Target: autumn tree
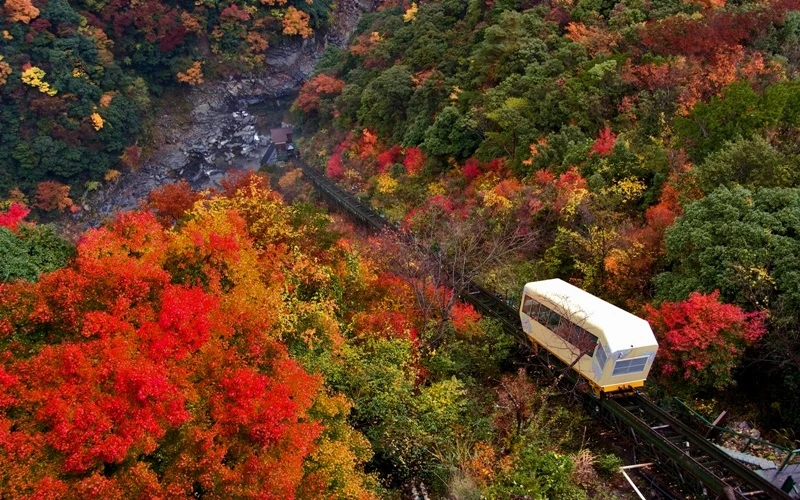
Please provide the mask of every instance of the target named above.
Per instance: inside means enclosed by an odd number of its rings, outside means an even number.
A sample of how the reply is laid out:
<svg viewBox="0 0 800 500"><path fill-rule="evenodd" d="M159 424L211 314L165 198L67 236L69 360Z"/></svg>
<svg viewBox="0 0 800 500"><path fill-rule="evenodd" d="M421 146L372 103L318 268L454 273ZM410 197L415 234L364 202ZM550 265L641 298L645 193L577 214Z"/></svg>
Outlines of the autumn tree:
<svg viewBox="0 0 800 500"><path fill-rule="evenodd" d="M34 19L39 16L40 12L32 3L30 0L6 0L4 7L8 16L8 19L12 22L22 22L26 24L30 23Z"/></svg>
<svg viewBox="0 0 800 500"><path fill-rule="evenodd" d="M306 81L302 86L295 105L305 113L319 112L323 98L327 100L341 93L345 83L341 80L323 73L320 74Z"/></svg>
<svg viewBox="0 0 800 500"><path fill-rule="evenodd" d="M746 313L737 306L720 302L718 290L710 294L692 293L684 302L663 302L658 308L647 306L647 319L653 327L660 344L658 362L662 372L676 381L676 387L689 386L694 390L711 389L722 389L734 383L733 372L742 360L745 348L760 339L765 333L763 313Z"/></svg>
<svg viewBox="0 0 800 500"><path fill-rule="evenodd" d="M184 213L193 207L195 202L201 198L201 195L192 189L190 185L185 180L181 180L175 183L165 185L152 191L148 194L147 203L150 208L155 211L157 217L160 222L167 226L171 225L183 217Z"/></svg>
<svg viewBox="0 0 800 500"><path fill-rule="evenodd" d="M201 84L204 82L202 68L202 61L195 61L189 68L182 72L177 73L176 77L179 82L186 83L193 86Z"/></svg>
<svg viewBox="0 0 800 500"><path fill-rule="evenodd" d="M300 35L303 39L307 38L313 34L313 31L309 25L310 18L309 14L297 9L293 6L289 6L285 12L283 18L283 33L287 35Z"/></svg>
<svg viewBox="0 0 800 500"><path fill-rule="evenodd" d="M70 186L62 184L56 181L43 181L38 184L36 194L36 207L47 212L56 210L63 211L73 207L73 200L69 198Z"/></svg>
<svg viewBox="0 0 800 500"><path fill-rule="evenodd" d="M410 214L407 225L402 232L386 234L386 245L382 249L382 257L395 272L406 280L413 288L418 308L422 312L425 326L431 321L437 326L433 344L437 342L459 296L466 292L472 281L483 273L520 252L532 249L538 242L538 234L511 218L489 221L454 212L451 202L441 199L434 199L414 214Z"/></svg>
<svg viewBox="0 0 800 500"><path fill-rule="evenodd" d="M167 232L151 213L131 212L120 214L110 225L84 234L75 259L65 268L43 274L37 283L18 282L0 286L0 386L0 468L5 492L13 496L50 495L121 497L136 494L190 498L200 491L213 496L300 498L338 497L373 498L366 486L372 483L359 467L370 455L364 440L346 422L349 402L321 391L321 377L309 373L290 355L284 341L305 339L306 343L338 334L335 324L318 325L315 336L303 335L303 312L328 311L331 306L315 302L316 294L286 297L285 290L301 286L323 288L327 278L316 268L338 258L319 250L313 259L303 252L314 251L313 229L297 230L291 224L293 217L277 196L254 182L238 187L233 198L221 195L194 206L185 226ZM0 236L11 231L0 227Z"/></svg>
<svg viewBox="0 0 800 500"><path fill-rule="evenodd" d="M0 213L0 226L10 229L12 231L16 231L20 223L31 211L21 203L14 202L4 211Z"/></svg>

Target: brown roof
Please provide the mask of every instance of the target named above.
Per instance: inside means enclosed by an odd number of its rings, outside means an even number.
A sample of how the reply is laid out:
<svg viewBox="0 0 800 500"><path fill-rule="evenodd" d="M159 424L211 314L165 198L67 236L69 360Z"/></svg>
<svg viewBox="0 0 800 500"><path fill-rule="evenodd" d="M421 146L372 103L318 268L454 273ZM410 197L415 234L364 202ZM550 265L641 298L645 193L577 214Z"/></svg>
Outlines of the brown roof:
<svg viewBox="0 0 800 500"><path fill-rule="evenodd" d="M293 132L293 128L289 127L284 128L270 129L270 133L273 143L278 144L284 144L289 142L288 137Z"/></svg>

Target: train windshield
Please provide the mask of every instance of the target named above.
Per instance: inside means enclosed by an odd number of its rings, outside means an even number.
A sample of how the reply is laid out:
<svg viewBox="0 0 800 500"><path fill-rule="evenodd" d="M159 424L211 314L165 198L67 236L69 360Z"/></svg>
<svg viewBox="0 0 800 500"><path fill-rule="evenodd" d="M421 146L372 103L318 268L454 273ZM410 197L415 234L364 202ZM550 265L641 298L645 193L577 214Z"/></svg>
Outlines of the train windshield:
<svg viewBox="0 0 800 500"><path fill-rule="evenodd" d="M645 369L646 364L650 356L645 356L626 360L620 360L616 361L612 375L612 376L629 374L641 372Z"/></svg>

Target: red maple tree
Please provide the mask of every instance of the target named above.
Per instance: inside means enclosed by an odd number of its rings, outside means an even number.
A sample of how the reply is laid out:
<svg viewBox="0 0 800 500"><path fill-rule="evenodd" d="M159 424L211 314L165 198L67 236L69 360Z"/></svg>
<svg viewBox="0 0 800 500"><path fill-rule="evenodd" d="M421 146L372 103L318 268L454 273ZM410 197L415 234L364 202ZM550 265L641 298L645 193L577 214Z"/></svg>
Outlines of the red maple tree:
<svg viewBox="0 0 800 500"><path fill-rule="evenodd" d="M737 306L719 302L719 291L710 294L692 293L687 300L679 302L664 302L657 308L647 305L647 319L653 327L659 341L660 349L657 359L663 373L697 389L708 388L722 388L733 383L732 371L740 362L746 347L765 335L764 314L760 312L747 313Z"/></svg>
<svg viewBox="0 0 800 500"><path fill-rule="evenodd" d="M16 231L19 224L30 212L30 210L22 204L13 202L5 212L0 212L0 227L6 227L14 231Z"/></svg>

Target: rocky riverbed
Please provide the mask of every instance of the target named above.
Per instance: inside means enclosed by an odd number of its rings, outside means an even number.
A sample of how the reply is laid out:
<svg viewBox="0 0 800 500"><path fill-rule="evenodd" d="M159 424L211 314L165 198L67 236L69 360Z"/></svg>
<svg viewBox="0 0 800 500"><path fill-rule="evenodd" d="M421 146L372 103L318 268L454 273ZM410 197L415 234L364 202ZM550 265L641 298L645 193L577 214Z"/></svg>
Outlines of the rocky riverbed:
<svg viewBox="0 0 800 500"><path fill-rule="evenodd" d="M71 221L82 229L97 226L116 211L136 209L151 190L162 185L186 178L197 190L213 186L226 171L232 169L257 169L267 148L269 128L279 126L303 81L309 76L328 44L341 45L346 43L362 13L374 7L373 0L345 0L338 4L332 28L305 40L293 40L268 50L265 71L219 80L188 89L186 94L164 103L156 114L151 141L146 148L150 152L140 169L126 172L112 185L103 188L77 201L82 208Z"/></svg>

